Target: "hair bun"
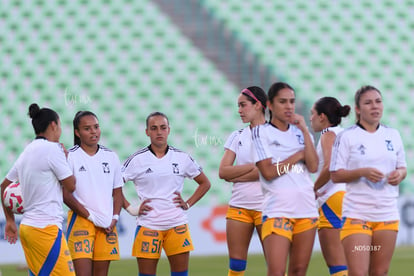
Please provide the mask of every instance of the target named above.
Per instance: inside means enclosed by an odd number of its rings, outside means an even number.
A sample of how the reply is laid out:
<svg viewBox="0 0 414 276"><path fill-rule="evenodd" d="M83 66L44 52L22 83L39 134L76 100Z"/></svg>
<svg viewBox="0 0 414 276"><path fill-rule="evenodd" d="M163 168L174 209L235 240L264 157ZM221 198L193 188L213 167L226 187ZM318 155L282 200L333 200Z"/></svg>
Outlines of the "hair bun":
<svg viewBox="0 0 414 276"><path fill-rule="evenodd" d="M32 119L39 115L40 110L39 106L35 103L33 103L29 106L29 110L28 114Z"/></svg>
<svg viewBox="0 0 414 276"><path fill-rule="evenodd" d="M349 105L343 105L345 106L341 106L341 108L339 110L340 114L338 114L342 117L346 117L349 114L351 109Z"/></svg>

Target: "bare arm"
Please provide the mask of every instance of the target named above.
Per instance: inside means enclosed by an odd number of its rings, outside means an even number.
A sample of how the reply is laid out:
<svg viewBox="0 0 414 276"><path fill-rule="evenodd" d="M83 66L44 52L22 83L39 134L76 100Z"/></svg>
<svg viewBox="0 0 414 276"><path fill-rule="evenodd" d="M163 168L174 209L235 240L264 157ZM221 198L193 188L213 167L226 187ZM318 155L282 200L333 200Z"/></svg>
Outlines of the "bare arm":
<svg viewBox="0 0 414 276"><path fill-rule="evenodd" d="M122 191L122 187L117 187L119 188L113 189L113 215L116 217L113 217L112 221L109 227L104 230L108 233L112 232L116 224L119 219L119 215L121 210L124 203L124 197Z"/></svg>
<svg viewBox="0 0 414 276"><path fill-rule="evenodd" d="M295 164L304 159L304 151L299 151L297 152L281 162L279 162L275 165L272 163L272 159L270 158L265 159L256 163L256 165L258 168L263 177L268 181L269 181L280 176L285 174L289 172L289 168L290 168Z"/></svg>
<svg viewBox="0 0 414 276"><path fill-rule="evenodd" d="M87 219L88 218L90 214L88 210L73 196L72 192L68 191L64 186L63 191L63 200L66 205L74 212L79 215Z"/></svg>
<svg viewBox="0 0 414 276"><path fill-rule="evenodd" d="M257 167L255 165L252 170L249 172L243 175L242 176L227 180L226 181L235 183L236 182L245 182L258 181L259 179L259 171Z"/></svg>
<svg viewBox="0 0 414 276"><path fill-rule="evenodd" d="M236 182L255 181L259 179L259 174L253 163L252 164L234 165L234 163L236 156L234 152L229 150L225 150L224 154L221 161L219 168L219 177L229 182Z"/></svg>
<svg viewBox="0 0 414 276"><path fill-rule="evenodd" d="M193 205L201 199L207 192L210 189L211 185L210 181L209 180L206 175L202 172L201 173L201 174L194 178L194 179L198 184L199 185L190 198L186 201L186 205L188 204L189 207L193 206Z"/></svg>
<svg viewBox="0 0 414 276"><path fill-rule="evenodd" d="M336 136L335 132L329 131L321 135L321 144L324 161L324 163L320 173L314 184L314 190L316 191L326 184L330 179L330 173L329 169L332 149Z"/></svg>
<svg viewBox="0 0 414 276"><path fill-rule="evenodd" d="M4 238L11 244L17 243L16 242L18 238L18 232L17 227L15 221L15 217L13 213L10 209L5 206L3 200L1 200L4 213L6 219L5 234ZM1 185L1 195L5 194L4 193L4 190L13 182L6 178L5 178ZM2 195L1 198L3 198Z"/></svg>
<svg viewBox="0 0 414 276"><path fill-rule="evenodd" d="M72 193L75 190L76 186L76 180L74 176L72 175L62 180L60 180L60 182L63 188Z"/></svg>
<svg viewBox="0 0 414 276"><path fill-rule="evenodd" d="M115 215L119 215L123 206L124 202L124 197L122 191L122 187L119 187L113 190L113 214Z"/></svg>
<svg viewBox="0 0 414 276"><path fill-rule="evenodd" d="M382 173L382 172L374 168L366 167L368 168L360 168L351 170L341 169L340 169L336 171L331 171L331 177L332 181L336 183L341 182L349 183L350 182L356 181L362 177L365 177L369 180L373 182L377 182L386 176Z"/></svg>

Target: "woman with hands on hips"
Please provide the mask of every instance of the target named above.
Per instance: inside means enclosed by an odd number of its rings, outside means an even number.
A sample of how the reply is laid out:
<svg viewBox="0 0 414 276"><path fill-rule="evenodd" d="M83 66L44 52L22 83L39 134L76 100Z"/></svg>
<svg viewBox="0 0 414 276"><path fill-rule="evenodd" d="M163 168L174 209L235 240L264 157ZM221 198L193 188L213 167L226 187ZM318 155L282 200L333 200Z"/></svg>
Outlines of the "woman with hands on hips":
<svg viewBox="0 0 414 276"><path fill-rule="evenodd" d="M171 275L178 276L188 276L189 252L193 250L193 245L189 231L186 211L200 200L210 188L211 184L201 168L189 154L169 145L167 141L170 131L169 122L167 116L160 112L153 112L146 118L146 133L150 140L150 145L137 151L126 160L122 169L124 181L133 181L141 203L139 208L130 205L124 197L124 206L130 214L138 215L137 226L132 253L137 259L139 275L155 275L158 261L161 255L161 250L164 249L170 263ZM193 179L198 185L193 194L185 201L181 196L185 178Z"/></svg>

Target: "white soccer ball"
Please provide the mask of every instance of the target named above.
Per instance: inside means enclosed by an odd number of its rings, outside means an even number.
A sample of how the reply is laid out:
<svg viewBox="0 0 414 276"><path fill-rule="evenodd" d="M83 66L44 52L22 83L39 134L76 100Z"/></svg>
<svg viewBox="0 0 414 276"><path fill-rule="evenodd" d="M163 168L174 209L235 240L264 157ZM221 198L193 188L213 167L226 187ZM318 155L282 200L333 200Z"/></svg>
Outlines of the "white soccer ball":
<svg viewBox="0 0 414 276"><path fill-rule="evenodd" d="M3 196L3 201L5 206L10 209L13 213L18 214L22 214L24 213L23 200L22 193L20 185L20 183L11 183L5 190Z"/></svg>

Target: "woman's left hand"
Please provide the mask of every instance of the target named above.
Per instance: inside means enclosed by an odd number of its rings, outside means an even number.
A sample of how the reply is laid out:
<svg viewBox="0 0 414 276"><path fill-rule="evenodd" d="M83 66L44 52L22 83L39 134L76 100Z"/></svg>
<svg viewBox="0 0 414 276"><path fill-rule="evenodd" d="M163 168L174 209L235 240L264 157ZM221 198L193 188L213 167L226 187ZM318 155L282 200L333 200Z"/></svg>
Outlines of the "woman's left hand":
<svg viewBox="0 0 414 276"><path fill-rule="evenodd" d="M397 185L402 181L404 177L403 173L399 170L398 169L393 171L388 175L388 183L392 185Z"/></svg>
<svg viewBox="0 0 414 276"><path fill-rule="evenodd" d="M176 192L173 193L177 195L173 200L174 202L178 208L182 208L184 210L188 210L189 208L189 206L187 202L182 199L184 198L182 198L180 193L176 191Z"/></svg>

